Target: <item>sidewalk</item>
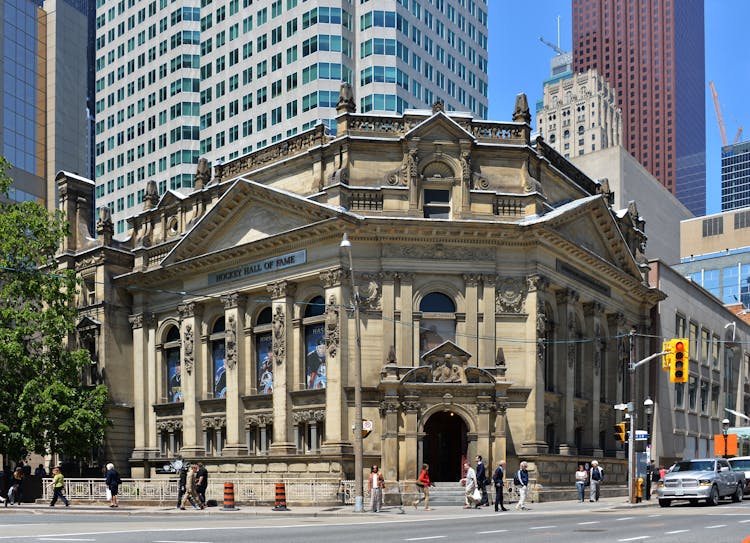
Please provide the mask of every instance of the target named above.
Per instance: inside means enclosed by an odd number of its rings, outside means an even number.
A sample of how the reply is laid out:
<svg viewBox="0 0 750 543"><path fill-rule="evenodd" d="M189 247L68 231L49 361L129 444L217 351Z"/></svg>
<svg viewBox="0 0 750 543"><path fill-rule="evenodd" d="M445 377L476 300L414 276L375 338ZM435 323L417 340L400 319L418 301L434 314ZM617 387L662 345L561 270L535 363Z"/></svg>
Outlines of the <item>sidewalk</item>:
<svg viewBox="0 0 750 543"><path fill-rule="evenodd" d="M405 515L419 517L435 516L440 517L450 516L521 515L549 512L586 512L658 506L658 501L654 499L637 504L630 504L625 496L601 498L597 503L572 501L529 503L529 511L515 511L512 504L507 505L510 510L506 513L495 513L493 506L480 508L479 510L467 510L460 506L434 506L431 511L417 510L410 506L386 506L380 513L373 513L368 510L361 513L355 513L352 505L325 507L288 505L288 511L274 511L273 506L248 506L238 505L236 510L225 510L222 505L201 510L189 509L184 511L172 506L147 506L122 504L117 508L110 508L106 502L93 503L89 502L71 502L70 508L58 503L53 509L46 503L25 504L18 506L0 507L0 515L12 513L54 514L76 514L140 516L169 516L228 515L258 517L280 516L291 517L338 517L351 516L372 518L401 516ZM369 510L369 505L364 505Z"/></svg>

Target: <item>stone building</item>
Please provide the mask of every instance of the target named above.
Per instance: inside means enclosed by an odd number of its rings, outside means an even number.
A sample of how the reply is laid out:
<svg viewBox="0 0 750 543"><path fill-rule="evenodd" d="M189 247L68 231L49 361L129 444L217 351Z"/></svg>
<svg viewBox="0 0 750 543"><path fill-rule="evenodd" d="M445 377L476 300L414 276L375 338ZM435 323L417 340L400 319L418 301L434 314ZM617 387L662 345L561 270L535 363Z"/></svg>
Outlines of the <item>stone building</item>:
<svg viewBox="0 0 750 543"><path fill-rule="evenodd" d="M613 212L607 187L585 176L541 139L531 143L527 97L518 96L512 122L482 121L435 106L398 115L356 114L350 91L342 87L336 138L328 137L322 126L222 165L199 164L192 194L158 193L153 181L146 192L144 212L132 219L131 237L123 243L113 239L111 215L100 210L94 238L88 233L93 184L64 172L58 175L62 208L75 226L65 242L60 260L82 275L80 339L95 355L94 374L111 386L114 405L130 407L131 443L116 442L112 455L126 456L134 476L152 476L169 458L202 459L217 473L277 473L335 479L353 476L354 365L356 346L351 285L357 285L360 312L363 414L373 431L364 441L364 460L382 465L387 480L414 480L421 461L429 462L434 481L455 481L461 476L461 458L482 454L492 464L505 457L513 467L521 457L533 463L540 481L552 485L579 457L619 456L610 427L616 422L613 406L627 396L628 331L646 331L659 291L647 285L642 220L635 214ZM351 262L339 245L345 232L351 242Z"/></svg>

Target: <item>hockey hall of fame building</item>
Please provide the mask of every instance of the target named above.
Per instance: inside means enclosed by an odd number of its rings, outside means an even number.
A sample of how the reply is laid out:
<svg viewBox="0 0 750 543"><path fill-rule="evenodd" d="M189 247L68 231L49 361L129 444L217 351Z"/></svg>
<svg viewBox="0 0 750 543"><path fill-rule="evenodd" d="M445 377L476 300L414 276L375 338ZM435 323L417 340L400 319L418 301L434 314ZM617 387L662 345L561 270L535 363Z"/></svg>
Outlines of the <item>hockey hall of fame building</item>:
<svg viewBox="0 0 750 543"><path fill-rule="evenodd" d="M660 293L644 284L643 223L634 209L613 211L607 183L589 179L540 139L531 143L527 97L518 95L512 122L478 121L465 113L445 112L439 102L430 110L410 110L401 115L358 115L345 84L338 105L337 136L329 136L321 126L211 169L200 160L191 193L158 192L156 182L147 183L144 211L132 219L129 239L115 240L110 212L104 207L92 218L93 183L64 171L57 175L61 206L73 226L59 258L82 276L77 342L92 352L91 381L103 381L111 387L113 425L105 453L137 477L152 476L169 459L201 460L216 474L274 474L336 480L353 477L354 364L357 358L352 288L359 290L363 418L373 431L364 439L364 465L380 464L388 481L414 481L422 462L429 463L434 481L458 481L463 459L482 454L491 466L506 456L511 468L522 458L531 461L539 481L553 483L554 465L590 456L620 458L611 428L617 422L612 406L625 396L629 330L645 330ZM340 246L345 232L352 256Z"/></svg>

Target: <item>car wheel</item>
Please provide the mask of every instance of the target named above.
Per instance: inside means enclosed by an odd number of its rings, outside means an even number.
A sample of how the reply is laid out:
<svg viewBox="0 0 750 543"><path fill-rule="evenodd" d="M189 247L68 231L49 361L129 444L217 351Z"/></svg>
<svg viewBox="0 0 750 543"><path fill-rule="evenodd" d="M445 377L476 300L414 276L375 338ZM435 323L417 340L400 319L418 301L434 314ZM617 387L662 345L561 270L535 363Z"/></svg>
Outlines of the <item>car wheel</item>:
<svg viewBox="0 0 750 543"><path fill-rule="evenodd" d="M671 504L671 500L665 499L659 499L659 505L662 507L669 507Z"/></svg>
<svg viewBox="0 0 750 543"><path fill-rule="evenodd" d="M732 502L737 503L742 501L743 497L743 492L742 487L738 485L736 491L732 496Z"/></svg>
<svg viewBox="0 0 750 543"><path fill-rule="evenodd" d="M718 505L719 501L719 495L718 488L714 485L711 489L710 495L709 496L706 500L707 505L715 506Z"/></svg>

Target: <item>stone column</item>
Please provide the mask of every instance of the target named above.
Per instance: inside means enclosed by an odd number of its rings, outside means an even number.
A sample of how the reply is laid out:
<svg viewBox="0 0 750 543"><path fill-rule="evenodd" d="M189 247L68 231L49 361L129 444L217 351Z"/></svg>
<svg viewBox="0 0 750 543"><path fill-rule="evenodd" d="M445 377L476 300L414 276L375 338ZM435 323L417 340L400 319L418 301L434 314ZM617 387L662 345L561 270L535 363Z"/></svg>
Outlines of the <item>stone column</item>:
<svg viewBox="0 0 750 543"><path fill-rule="evenodd" d="M497 350L496 339L496 304L495 300L496 294L496 275L492 274L486 274L481 276L483 284L483 291L482 298L480 303L482 308L483 320L480 330L481 335L483 339L479 342L478 349L478 359L481 367L486 367L494 365Z"/></svg>
<svg viewBox="0 0 750 543"><path fill-rule="evenodd" d="M500 460L507 458L507 408L505 397L502 402L498 402L496 409L494 429L494 438L492 442L492 464L495 468Z"/></svg>
<svg viewBox="0 0 750 543"><path fill-rule="evenodd" d="M398 272L399 284L398 306L402 309L399 322L396 327L396 333L397 355L401 365L419 366L418 352L414 355L415 335L416 337L416 345L418 345L419 330L413 329L413 284L414 274L407 272Z"/></svg>
<svg viewBox="0 0 750 543"><path fill-rule="evenodd" d="M400 460L400 472L407 480L413 478L418 466L418 460L417 453L419 449L418 443L420 439L419 432L419 422L421 405L418 396L404 396L401 406L403 410L403 427L404 435L399 452Z"/></svg>
<svg viewBox="0 0 750 543"><path fill-rule="evenodd" d="M392 272L384 272L380 275L382 283L382 316L383 338L381 346L382 360L386 360L392 348L395 353L396 337L395 300L395 286L396 274Z"/></svg>
<svg viewBox="0 0 750 543"><path fill-rule="evenodd" d="M478 356L478 342L477 338L479 329L478 324L478 287L480 276L477 274L463 274L463 278L465 283L465 299L466 303L465 320L465 334L463 338L457 338L457 343L461 346L474 357L474 362L478 365L483 366ZM459 344L465 341L464 345Z"/></svg>
<svg viewBox="0 0 750 543"><path fill-rule="evenodd" d="M296 453L296 447L293 437L293 430L291 423L289 396L294 387L294 358L297 354L294 348L292 319L294 315L293 296L296 291L296 285L285 281L279 281L267 286L272 298L273 318L272 324L273 334L272 342L274 358L273 427L273 440L269 453L273 455L290 455Z"/></svg>
<svg viewBox="0 0 750 543"><path fill-rule="evenodd" d="M155 352L151 352L153 346L149 340L149 335L153 333L154 316L149 313L138 313L128 317L132 327L133 339L133 381L135 385L134 392L134 449L132 453L132 459L145 459L151 457L157 452L153 446L156 435L155 414L151 406L161 401L156 396L156 384L157 370L154 363Z"/></svg>
<svg viewBox="0 0 750 543"><path fill-rule="evenodd" d="M204 450L200 442L198 434L200 426L200 410L198 402L198 392L201 381L201 372L202 363L196 341L201 331L201 307L193 302L178 305L181 324L182 354L182 382L184 407L183 408L183 441L182 456L186 458L204 455Z"/></svg>
<svg viewBox="0 0 750 543"><path fill-rule="evenodd" d="M223 451L223 456L234 456L244 453L246 446L242 444L244 414L244 410L241 399L245 371L248 366L248 358L244 349L245 343L242 337L238 337L238 332L244 329L244 312L245 297L237 292L222 297L225 310L225 364L226 388L225 403L226 425L226 446Z"/></svg>
<svg viewBox="0 0 750 543"><path fill-rule="evenodd" d="M491 396L478 396L476 401L477 419L477 454L481 455L485 459L485 466L489 472L487 477L490 477L493 464L495 460L492 455L492 425L491 423L494 418L492 411L494 407Z"/></svg>
<svg viewBox="0 0 750 543"><path fill-rule="evenodd" d="M398 440L399 420L399 403L397 394L395 389L386 392L384 400L380 402L380 411L382 416L381 457L382 469L386 480L391 481L397 481L408 476L408 472L401 471L399 468L399 460L398 456L399 452Z"/></svg>
<svg viewBox="0 0 750 543"><path fill-rule="evenodd" d="M600 457L603 453L599 445L600 411L599 407L601 394L601 375L600 371L603 345L601 320L602 306L596 302L584 303L585 329L584 335L594 337L594 342L584 344L584 371L587 376L584 380L584 387L590 383L591 400L586 414L587 424L584 435L584 443L589 442L593 451L593 456Z"/></svg>
<svg viewBox="0 0 750 543"><path fill-rule="evenodd" d="M564 433L561 440L560 449L560 455L572 455L577 453L575 445L575 373L576 341L575 319L573 311L573 304L577 298L577 294L569 289L557 292L558 312L562 320L560 330L567 330L567 342L562 349L564 355L562 359L565 363L563 408L564 414Z"/></svg>
<svg viewBox="0 0 750 543"><path fill-rule="evenodd" d="M522 454L541 454L547 452L548 446L545 441L545 427L544 362L547 350L553 348L542 341L551 316L546 314L542 296L548 285L546 280L537 274L527 277L528 293L526 305L528 314L526 329L526 337L536 339L536 343L526 342L526 348L525 359L529 361L525 377L527 381L526 385L531 390L527 403L527 409L533 410L534 427L516 427L523 433L524 437L518 452Z"/></svg>
<svg viewBox="0 0 750 543"><path fill-rule="evenodd" d="M342 322L349 323L349 319L344 319L343 307L349 307L349 301L344 299L342 285L344 270L338 267L321 272L319 276L324 287L326 304L325 311L326 369L327 373L325 402L326 402L325 434L321 450L323 454L339 455L349 448L351 432L347 431L348 421L344 389L350 375L348 362L351 358L348 347L343 349L342 345L349 345L348 336L349 326L342 326Z"/></svg>

